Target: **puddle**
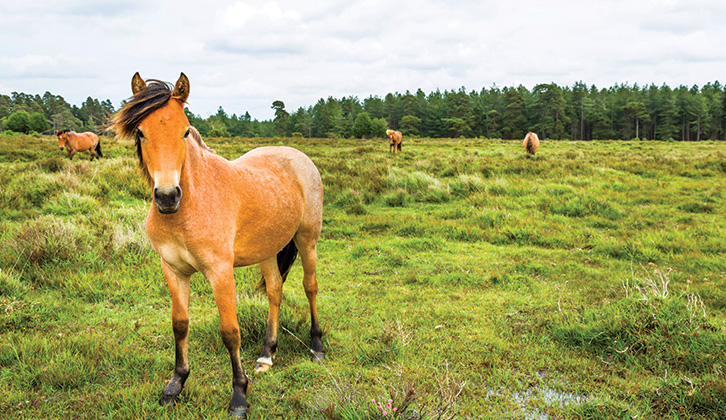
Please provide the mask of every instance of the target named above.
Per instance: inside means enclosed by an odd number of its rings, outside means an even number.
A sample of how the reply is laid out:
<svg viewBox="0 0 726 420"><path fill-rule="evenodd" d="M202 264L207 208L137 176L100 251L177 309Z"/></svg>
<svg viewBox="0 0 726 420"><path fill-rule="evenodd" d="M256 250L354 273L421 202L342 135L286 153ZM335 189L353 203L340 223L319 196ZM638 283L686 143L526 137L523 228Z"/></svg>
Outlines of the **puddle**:
<svg viewBox="0 0 726 420"><path fill-rule="evenodd" d="M555 406L563 407L573 404L581 404L594 399L594 397L574 394L553 389L545 385L538 385L521 392L512 392L510 393L488 388L487 393L488 396L509 396L518 406L525 420L545 420L549 419L549 415L531 407L533 401L540 401L550 407Z"/></svg>

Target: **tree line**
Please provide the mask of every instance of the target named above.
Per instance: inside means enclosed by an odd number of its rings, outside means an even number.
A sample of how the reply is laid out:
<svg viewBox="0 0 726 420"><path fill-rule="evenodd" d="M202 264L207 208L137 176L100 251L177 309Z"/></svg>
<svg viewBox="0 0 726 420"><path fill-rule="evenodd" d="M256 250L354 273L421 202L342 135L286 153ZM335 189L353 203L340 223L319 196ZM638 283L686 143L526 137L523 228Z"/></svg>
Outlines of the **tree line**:
<svg viewBox="0 0 726 420"><path fill-rule="evenodd" d="M79 107L68 103L63 97L46 92L43 96L12 92L11 95L0 95L0 126L5 130L23 133L29 133L33 132L42 133L52 130L69 128L75 131L95 131L107 121L108 117L114 112L114 108L110 100L102 101L89 97Z"/></svg>
<svg viewBox="0 0 726 420"><path fill-rule="evenodd" d="M315 105L301 108L291 113L286 112L283 101L275 101L271 107L275 109L274 128L275 134L289 136L295 133L307 137L352 137L383 136L384 126L398 130L409 136L430 137L475 137L516 139L523 138L528 131L536 131L541 138L569 140L618 139L676 140L681 141L726 140L726 88L717 81L699 88L682 86L673 89L668 86L619 84L606 89L588 86L581 82L562 87L554 83L537 85L530 90L523 86L500 88L496 85L476 91L456 90L425 93L420 89L413 93L389 93L385 97L371 96L361 101L354 97L320 99Z"/></svg>
<svg viewBox="0 0 726 420"><path fill-rule="evenodd" d="M205 137L253 137L292 136L314 138L339 137L343 138L384 137L386 128L396 129L408 136L440 138L445 137L474 137L516 139L523 138L528 131L536 131L541 138L568 140L621 139L675 140L679 141L726 140L726 87L717 81L703 86L680 86L674 89L667 86L618 84L609 88L599 88L578 82L570 86L560 86L554 83L536 85L530 90L523 86L501 88L497 86L468 91L464 88L426 93L419 89L414 93L389 93L383 97L371 96L361 101L355 96L321 99L316 104L288 112L282 100L273 101L274 119L260 121L252 118L248 112L230 115L220 106L217 113L204 118L186 109L189 120ZM0 95L0 125L3 129L20 132L45 132L55 129L71 128L76 131L98 131L115 111L110 100L101 101L89 97L80 107L68 104L62 97L47 92L42 96L14 92L10 95Z"/></svg>
<svg viewBox="0 0 726 420"><path fill-rule="evenodd" d="M15 92L10 95L0 95L0 129L11 132L26 133L48 133L60 129L69 129L79 132L90 131L98 133L103 131L115 110L110 99L100 101L89 96L80 106L71 105L61 96L47 92L41 96ZM203 118L185 109L190 122L205 136L226 137L236 136L243 137L271 137L273 133L273 122L253 120L247 111L242 116L233 115L229 117L221 106L216 114Z"/></svg>

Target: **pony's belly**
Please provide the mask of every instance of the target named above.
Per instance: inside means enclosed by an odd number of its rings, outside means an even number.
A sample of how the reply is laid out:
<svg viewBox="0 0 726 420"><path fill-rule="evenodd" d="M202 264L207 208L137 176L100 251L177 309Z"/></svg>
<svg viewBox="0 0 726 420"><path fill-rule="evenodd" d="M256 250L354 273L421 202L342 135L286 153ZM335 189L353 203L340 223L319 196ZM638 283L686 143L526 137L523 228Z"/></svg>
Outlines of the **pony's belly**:
<svg viewBox="0 0 726 420"><path fill-rule="evenodd" d="M241 249L237 248L235 250L234 267L243 267L259 263L271 257L276 255L275 248L257 245L258 246L252 247L248 246Z"/></svg>

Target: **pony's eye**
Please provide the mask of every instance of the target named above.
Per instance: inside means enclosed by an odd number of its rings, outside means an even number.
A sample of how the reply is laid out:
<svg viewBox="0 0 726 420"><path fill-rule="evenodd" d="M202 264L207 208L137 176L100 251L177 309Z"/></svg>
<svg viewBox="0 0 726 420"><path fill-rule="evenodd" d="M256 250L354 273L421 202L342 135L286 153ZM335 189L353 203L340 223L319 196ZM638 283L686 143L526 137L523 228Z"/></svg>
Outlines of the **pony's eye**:
<svg viewBox="0 0 726 420"><path fill-rule="evenodd" d="M184 138L187 138L190 134L190 129L187 129L184 135Z"/></svg>
<svg viewBox="0 0 726 420"><path fill-rule="evenodd" d="M144 138L143 132L139 129L137 129L136 134L136 139L139 140L145 139Z"/></svg>

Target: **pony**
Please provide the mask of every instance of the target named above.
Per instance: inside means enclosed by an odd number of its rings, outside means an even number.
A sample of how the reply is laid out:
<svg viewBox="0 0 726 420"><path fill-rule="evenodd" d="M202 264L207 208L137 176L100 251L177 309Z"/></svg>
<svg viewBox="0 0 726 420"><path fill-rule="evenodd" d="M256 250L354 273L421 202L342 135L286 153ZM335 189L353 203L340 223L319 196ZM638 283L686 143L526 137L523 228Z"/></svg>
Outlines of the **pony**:
<svg viewBox="0 0 726 420"><path fill-rule="evenodd" d="M523 144L527 153L534 155L539 147L539 140L537 134L533 132L528 132L524 139Z"/></svg>
<svg viewBox="0 0 726 420"><path fill-rule="evenodd" d="M69 159L72 160L73 156L78 152L82 152L89 151L91 162L96 157L103 157L99 136L91 132L77 133L69 129L64 130L56 130L55 133L59 141L60 150L67 149Z"/></svg>
<svg viewBox="0 0 726 420"><path fill-rule="evenodd" d="M325 359L316 302L318 287L316 274L317 246L322 224L323 186L320 174L308 156L291 147L273 146L257 148L230 162L207 148L197 130L191 126L183 109L191 89L188 78L183 72L174 85L154 79L144 81L137 72L132 79L132 96L109 124L121 139L134 139L142 175L152 189L153 203L146 218L145 229L153 247L160 257L161 267L170 292L172 326L175 342L175 363L172 377L162 391L161 405L174 405L189 375L188 347L190 276L199 271L211 285L220 319L220 335L230 357L233 377L229 415L244 419L250 407L247 397L248 378L239 356L240 336L236 310L237 298L233 271L235 267L258 264L262 274L260 285L266 292L269 304L266 337L254 371L263 373L271 367L277 350L279 317L283 283L298 253L303 267L303 285L309 304L311 324L311 359L319 361Z"/></svg>
<svg viewBox="0 0 726 420"><path fill-rule="evenodd" d="M389 138L389 152L394 153L398 152L402 152L402 134L401 132L388 129L386 132Z"/></svg>

